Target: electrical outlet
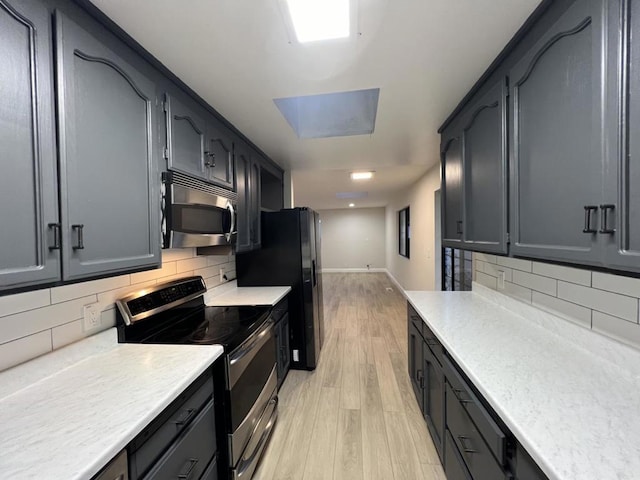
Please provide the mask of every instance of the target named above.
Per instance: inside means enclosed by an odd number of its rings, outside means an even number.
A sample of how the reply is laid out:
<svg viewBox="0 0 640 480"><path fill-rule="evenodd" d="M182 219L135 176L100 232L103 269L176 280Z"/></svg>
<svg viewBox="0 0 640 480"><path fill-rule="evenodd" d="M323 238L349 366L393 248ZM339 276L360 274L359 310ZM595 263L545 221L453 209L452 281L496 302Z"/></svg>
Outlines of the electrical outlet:
<svg viewBox="0 0 640 480"><path fill-rule="evenodd" d="M497 284L497 288L500 290L504 290L505 286L505 272L503 271L498 271Z"/></svg>
<svg viewBox="0 0 640 480"><path fill-rule="evenodd" d="M220 268L219 272L220 276L220 282L224 282L225 269L224 268Z"/></svg>
<svg viewBox="0 0 640 480"><path fill-rule="evenodd" d="M299 350L295 349L293 351L293 360L294 362L298 362L299 360Z"/></svg>
<svg viewBox="0 0 640 480"><path fill-rule="evenodd" d="M83 306L83 325L84 331L88 331L93 330L100 327L101 323L101 314L98 303L94 303Z"/></svg>

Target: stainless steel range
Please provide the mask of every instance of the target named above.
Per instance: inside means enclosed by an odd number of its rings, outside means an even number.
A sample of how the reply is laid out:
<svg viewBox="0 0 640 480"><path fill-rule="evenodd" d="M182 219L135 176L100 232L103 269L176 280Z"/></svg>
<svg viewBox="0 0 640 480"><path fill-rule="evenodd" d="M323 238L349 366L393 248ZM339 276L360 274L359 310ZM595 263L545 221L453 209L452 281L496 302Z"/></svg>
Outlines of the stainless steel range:
<svg viewBox="0 0 640 480"><path fill-rule="evenodd" d="M274 331L274 322L270 316L268 307L209 307L204 305L203 295L206 287L202 277L190 277L159 285L135 293L118 300L118 340L122 343L204 344L221 344L224 348L224 358L214 363L214 396L219 443L228 447L221 452L220 477L235 480L250 480L269 439L277 418L276 345Z"/></svg>

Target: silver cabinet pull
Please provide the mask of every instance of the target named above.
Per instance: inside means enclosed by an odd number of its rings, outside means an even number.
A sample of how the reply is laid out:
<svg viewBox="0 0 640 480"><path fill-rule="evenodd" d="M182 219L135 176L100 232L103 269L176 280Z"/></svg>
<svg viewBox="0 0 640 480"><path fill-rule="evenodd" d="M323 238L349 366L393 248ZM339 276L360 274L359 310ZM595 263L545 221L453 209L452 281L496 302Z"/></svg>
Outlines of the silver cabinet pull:
<svg viewBox="0 0 640 480"><path fill-rule="evenodd" d="M458 436L458 440L459 439L464 452L467 453L477 453L477 450L475 450L467 446L466 441L470 440L470 438L466 436Z"/></svg>
<svg viewBox="0 0 640 480"><path fill-rule="evenodd" d="M195 467L198 462L198 459L194 458L192 458L187 461L183 468L183 472L185 473L179 473L177 477L178 480L188 480L191 476L193 473Z"/></svg>
<svg viewBox="0 0 640 480"><path fill-rule="evenodd" d="M61 227L60 223L49 223L47 227L53 231L53 245L49 245L49 250L60 250L61 248L60 233L61 235Z"/></svg>
<svg viewBox="0 0 640 480"><path fill-rule="evenodd" d="M75 224L70 226L73 230L77 230L77 244L72 247L75 250L81 250L85 248L84 246L83 233L84 224Z"/></svg>

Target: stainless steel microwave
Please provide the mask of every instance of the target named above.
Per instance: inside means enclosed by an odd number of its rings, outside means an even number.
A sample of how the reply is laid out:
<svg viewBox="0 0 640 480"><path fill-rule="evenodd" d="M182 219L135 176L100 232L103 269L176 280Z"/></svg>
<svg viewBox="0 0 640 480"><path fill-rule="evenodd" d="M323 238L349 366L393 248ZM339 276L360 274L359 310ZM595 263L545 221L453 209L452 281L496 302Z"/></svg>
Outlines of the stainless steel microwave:
<svg viewBox="0 0 640 480"><path fill-rule="evenodd" d="M236 194L194 178L175 172L164 172L162 176L162 224L163 248L176 248L222 246L235 246L237 234L236 203Z"/></svg>

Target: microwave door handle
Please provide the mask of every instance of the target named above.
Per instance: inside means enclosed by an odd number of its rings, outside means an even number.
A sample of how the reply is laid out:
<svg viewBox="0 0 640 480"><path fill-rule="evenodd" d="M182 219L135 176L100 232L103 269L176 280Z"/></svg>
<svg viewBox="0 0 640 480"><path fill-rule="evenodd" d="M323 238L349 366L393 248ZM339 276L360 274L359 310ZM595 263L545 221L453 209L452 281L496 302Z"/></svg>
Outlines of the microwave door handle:
<svg viewBox="0 0 640 480"><path fill-rule="evenodd" d="M228 240L229 241L230 241L230 237L235 233L235 223L236 221L235 216L235 212L233 206L230 201L227 204L227 210L229 210L231 218L231 224L229 233L227 234Z"/></svg>

